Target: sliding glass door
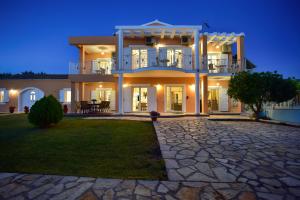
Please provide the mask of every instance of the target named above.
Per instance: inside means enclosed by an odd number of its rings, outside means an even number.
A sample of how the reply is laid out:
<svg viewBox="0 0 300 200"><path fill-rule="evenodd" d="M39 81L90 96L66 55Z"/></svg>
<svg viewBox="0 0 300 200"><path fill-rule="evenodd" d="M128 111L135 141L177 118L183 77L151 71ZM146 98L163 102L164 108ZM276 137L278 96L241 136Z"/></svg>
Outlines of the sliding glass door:
<svg viewBox="0 0 300 200"><path fill-rule="evenodd" d="M133 87L132 104L132 111L135 112L144 112L148 111L148 89L145 87Z"/></svg>
<svg viewBox="0 0 300 200"><path fill-rule="evenodd" d="M209 112L214 112L219 111L219 87L209 87L208 90L208 108Z"/></svg>
<svg viewBox="0 0 300 200"><path fill-rule="evenodd" d="M137 69L140 68L147 67L148 63L148 56L147 49L132 49L132 65L133 69Z"/></svg>
<svg viewBox="0 0 300 200"><path fill-rule="evenodd" d="M184 96L184 87L182 86L167 86L166 89L166 111L169 112L183 112Z"/></svg>

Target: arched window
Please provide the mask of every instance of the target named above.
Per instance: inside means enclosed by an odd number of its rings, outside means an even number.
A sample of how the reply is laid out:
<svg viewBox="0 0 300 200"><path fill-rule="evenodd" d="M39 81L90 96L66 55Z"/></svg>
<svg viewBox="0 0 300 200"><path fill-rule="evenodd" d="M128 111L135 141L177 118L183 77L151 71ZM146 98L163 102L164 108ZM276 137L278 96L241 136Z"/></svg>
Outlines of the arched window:
<svg viewBox="0 0 300 200"><path fill-rule="evenodd" d="M30 94L30 99L31 101L35 101L36 99L36 92L35 91L31 91Z"/></svg>

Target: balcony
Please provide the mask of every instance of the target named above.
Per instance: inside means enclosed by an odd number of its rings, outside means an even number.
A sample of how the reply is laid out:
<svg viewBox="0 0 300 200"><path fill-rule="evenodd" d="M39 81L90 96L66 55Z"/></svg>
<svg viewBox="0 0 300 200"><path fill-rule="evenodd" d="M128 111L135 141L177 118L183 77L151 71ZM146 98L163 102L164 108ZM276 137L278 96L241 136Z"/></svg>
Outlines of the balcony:
<svg viewBox="0 0 300 200"><path fill-rule="evenodd" d="M192 49L188 47L171 47L165 46L167 47L154 48L150 47L134 48L124 48L124 55L123 60L124 70L127 72L136 72L148 70L174 70L186 72L192 72L193 68L192 57Z"/></svg>
<svg viewBox="0 0 300 200"><path fill-rule="evenodd" d="M100 59L96 59L91 61L87 61L82 63L74 62L70 62L69 65L69 73L70 75L85 74L92 74L107 75L111 75L111 72L114 67L115 67L115 63L114 59L108 58L102 59L104 58Z"/></svg>
<svg viewBox="0 0 300 200"><path fill-rule="evenodd" d="M237 73L243 70L244 62L246 61L237 60L219 59L209 59L207 60L208 72L211 74L228 74Z"/></svg>

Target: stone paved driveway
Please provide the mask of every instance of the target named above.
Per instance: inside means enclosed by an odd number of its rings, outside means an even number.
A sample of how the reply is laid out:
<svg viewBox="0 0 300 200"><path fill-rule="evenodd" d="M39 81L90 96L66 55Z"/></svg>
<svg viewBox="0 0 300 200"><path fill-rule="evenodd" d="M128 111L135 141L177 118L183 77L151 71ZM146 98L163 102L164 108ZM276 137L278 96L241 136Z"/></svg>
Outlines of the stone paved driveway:
<svg viewBox="0 0 300 200"><path fill-rule="evenodd" d="M169 180L180 181L202 181L212 183L246 183L256 194L258 198L275 199L291 199L300 198L300 129L286 126L266 124L254 122L229 122L211 121L206 119L188 118L183 119L171 119L160 120L155 126L162 152L163 158L165 159Z"/></svg>

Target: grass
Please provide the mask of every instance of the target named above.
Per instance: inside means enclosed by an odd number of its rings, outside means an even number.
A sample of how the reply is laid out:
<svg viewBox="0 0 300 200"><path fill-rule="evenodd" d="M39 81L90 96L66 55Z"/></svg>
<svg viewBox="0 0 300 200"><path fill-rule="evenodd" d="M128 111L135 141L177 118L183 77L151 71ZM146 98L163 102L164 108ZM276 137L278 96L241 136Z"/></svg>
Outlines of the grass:
<svg viewBox="0 0 300 200"><path fill-rule="evenodd" d="M151 122L145 122L118 120L87 120L79 118L69 118L65 117L59 124L48 129L38 129L29 124L26 115L14 115L0 116L0 171L5 172L18 172L84 176L113 178L146 179L166 179L166 173L153 126Z"/></svg>

